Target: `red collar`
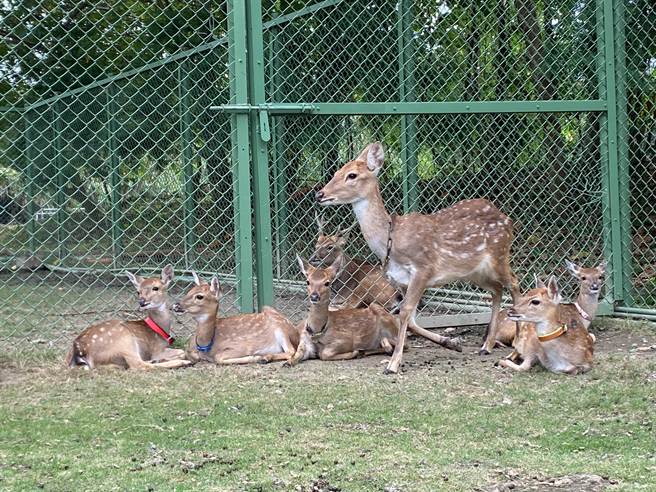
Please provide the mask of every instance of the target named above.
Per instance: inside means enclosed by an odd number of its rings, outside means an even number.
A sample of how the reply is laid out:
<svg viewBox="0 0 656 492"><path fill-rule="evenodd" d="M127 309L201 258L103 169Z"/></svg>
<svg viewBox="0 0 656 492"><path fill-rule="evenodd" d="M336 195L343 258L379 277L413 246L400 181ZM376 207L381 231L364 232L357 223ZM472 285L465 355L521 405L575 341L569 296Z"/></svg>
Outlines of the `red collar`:
<svg viewBox="0 0 656 492"><path fill-rule="evenodd" d="M159 326L148 316L144 321L148 326L150 328L156 333L162 337L170 346L175 339Z"/></svg>

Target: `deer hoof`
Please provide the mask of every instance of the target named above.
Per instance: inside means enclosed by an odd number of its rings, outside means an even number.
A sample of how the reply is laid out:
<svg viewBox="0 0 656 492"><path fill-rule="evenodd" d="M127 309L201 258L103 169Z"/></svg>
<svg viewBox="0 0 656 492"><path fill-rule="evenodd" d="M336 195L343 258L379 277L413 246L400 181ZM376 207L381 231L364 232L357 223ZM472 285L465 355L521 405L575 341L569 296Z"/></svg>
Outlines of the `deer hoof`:
<svg viewBox="0 0 656 492"><path fill-rule="evenodd" d="M393 370L388 367L389 368L385 368L385 370L383 372L384 375L394 375L398 372Z"/></svg>
<svg viewBox="0 0 656 492"><path fill-rule="evenodd" d="M484 347L479 350L479 354L480 356L489 355L492 353Z"/></svg>
<svg viewBox="0 0 656 492"><path fill-rule="evenodd" d="M446 344L446 348L460 352L462 352L462 348L461 341L457 338L453 338L448 340Z"/></svg>

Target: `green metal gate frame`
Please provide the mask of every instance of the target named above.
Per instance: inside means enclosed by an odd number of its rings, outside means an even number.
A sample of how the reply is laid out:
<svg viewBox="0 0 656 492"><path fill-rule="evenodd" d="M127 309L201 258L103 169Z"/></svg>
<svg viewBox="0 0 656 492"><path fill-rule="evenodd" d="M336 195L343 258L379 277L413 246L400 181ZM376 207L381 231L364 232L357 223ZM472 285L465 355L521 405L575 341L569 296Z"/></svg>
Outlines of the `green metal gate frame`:
<svg viewBox="0 0 656 492"><path fill-rule="evenodd" d="M411 0L401 0L398 5L398 36L399 100L395 102L337 103L332 102L292 103L267 102L264 73L265 67L261 2L254 0L232 0L229 4L228 42L230 47L231 104L210 107L215 111L229 114L232 122L234 166L238 173L235 192L239 212L236 224L239 237L239 259L238 286L243 312L254 309L252 267L255 263L257 303L259 309L266 305L273 305L273 267L272 222L270 206L269 145L277 146L276 131L272 132L270 117L299 114L324 115L397 115L401 117L402 159L404 175L403 192L403 207L405 212L415 209L417 172L417 148L415 115L426 115L504 113L546 113L591 112L600 114L600 170L602 178L604 214L603 221L605 252L612 280L612 289L599 310L600 314L627 313L634 315L654 315L652 310L620 306L631 301L630 265L630 212L628 208L628 149L626 143L626 88L624 58L624 8L622 0L597 0L597 15L596 19L598 99L574 100L542 100L415 102L412 91L414 75L413 62L414 46L408 27L412 21ZM296 12L294 16L302 16L322 8L339 4L344 0L328 0ZM249 219L253 210L255 237L253 241ZM268 91L275 95L275 77ZM252 190L253 194L252 210L250 199Z"/></svg>

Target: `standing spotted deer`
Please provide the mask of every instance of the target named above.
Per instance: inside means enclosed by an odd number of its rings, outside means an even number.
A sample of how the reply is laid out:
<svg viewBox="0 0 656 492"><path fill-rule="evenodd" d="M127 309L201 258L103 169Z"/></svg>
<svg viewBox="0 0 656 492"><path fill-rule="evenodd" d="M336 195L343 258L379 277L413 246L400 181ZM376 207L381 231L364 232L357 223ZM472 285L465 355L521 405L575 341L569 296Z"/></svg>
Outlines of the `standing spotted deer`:
<svg viewBox="0 0 656 492"><path fill-rule="evenodd" d="M511 270L509 262L512 228L511 220L486 199L465 200L430 215L416 213L400 216L390 216L384 206L377 177L384 163L383 146L377 142L371 144L353 161L349 162L336 172L332 180L316 193L318 203L325 206L351 204L365 239L374 253L387 265L387 275L399 285L407 287L400 313L400 325L399 342L386 369L386 373L397 373L401 362L407 327L419 334L415 319L417 307L426 288L439 286L458 280L467 280L492 293L492 313L487 336L480 353L490 353L496 343L497 319L500 308L503 286L510 288L514 299L518 296L517 282ZM434 335L444 347L455 349L460 345L448 337Z"/></svg>
<svg viewBox="0 0 656 492"><path fill-rule="evenodd" d="M599 297L604 280L606 265L605 261L595 267L589 268L584 268L566 259L566 266L570 272L579 282L579 293L576 301L572 304L565 304L572 307L578 311L582 318L581 322L587 330L595 317L599 301ZM501 344L507 346L511 345L515 337L517 329L516 328L517 323L509 318L507 310L503 310L499 313L497 341Z"/></svg>
<svg viewBox="0 0 656 492"><path fill-rule="evenodd" d="M330 361L351 359L363 355L391 353L398 340L398 320L382 307L374 303L365 308L352 308L333 311L329 310L331 291L331 285L338 275L342 260L339 255L328 268L316 268L297 256L300 267L306 278L307 289L311 305L307 318L296 327L301 335L301 339L294 357L286 363L292 366L303 360L317 357L324 361Z"/></svg>
<svg viewBox="0 0 656 492"><path fill-rule="evenodd" d="M187 358L194 363L203 360L218 364L244 364L256 362L263 363L290 359L295 352L298 344L299 334L291 322L276 310L266 306L261 313L244 314L223 318L218 317L220 291L218 279L214 277L209 284L200 280L196 273L192 271L195 283L192 289L172 308L179 313L190 313L197 325L196 333L189 341L186 351Z"/></svg>
<svg viewBox="0 0 656 492"><path fill-rule="evenodd" d="M397 313L403 296L390 282L385 276L381 267L359 259L349 259L344 252L344 247L348 242L350 230L353 226L341 231L334 235L326 235L323 230L324 222L318 215L316 219L319 229L319 233L314 251L309 260L310 264L315 267L326 267L333 264L336 258L341 257L341 263L336 277L333 281L331 287L334 297L331 303L331 308L338 309L366 307L374 303L381 305L389 312Z"/></svg>
<svg viewBox="0 0 656 492"><path fill-rule="evenodd" d="M127 272L128 277L139 293L139 308L147 314L146 318L140 321L108 320L94 325L86 329L75 339L66 359L67 367L84 366L90 369L102 365L134 369L171 368L182 367L190 363L183 359L184 350L168 348L174 339L170 334L171 318L168 306L167 289L173 279L173 268L169 264L162 270L160 278L144 278Z"/></svg>
<svg viewBox="0 0 656 492"><path fill-rule="evenodd" d="M519 371L527 371L538 362L549 371L574 375L588 371L592 366L594 337L589 334L583 323L584 319L580 312L572 305L560 304L561 299L556 279L552 276L547 286L537 279L536 287L517 300L508 312L509 318L520 323L514 346L523 363L519 364L509 359L501 359L499 365Z"/></svg>

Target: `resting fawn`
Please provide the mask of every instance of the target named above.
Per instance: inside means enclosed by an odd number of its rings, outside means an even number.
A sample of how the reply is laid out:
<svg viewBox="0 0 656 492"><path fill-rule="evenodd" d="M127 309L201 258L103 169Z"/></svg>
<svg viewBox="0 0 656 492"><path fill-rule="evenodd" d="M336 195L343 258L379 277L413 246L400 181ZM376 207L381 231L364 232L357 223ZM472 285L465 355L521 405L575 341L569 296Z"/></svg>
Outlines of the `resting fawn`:
<svg viewBox="0 0 656 492"><path fill-rule="evenodd" d="M298 329L301 334L301 340L294 356L287 364L294 365L299 361L317 357L323 360L341 360L350 359L363 355L391 353L398 340L398 320L382 307L374 303L365 308L355 308L333 311L329 311L331 285L337 276L342 257L337 257L331 266L324 268L317 268L297 256L300 267L306 278L307 288L311 305L307 319L299 324Z"/></svg>
<svg viewBox="0 0 656 492"><path fill-rule="evenodd" d="M218 279L214 277L209 284L200 280L196 273L192 272L196 284L183 298L173 306L174 311L181 313L188 312L197 324L196 333L189 341L186 351L187 358L193 362L204 360L219 364L244 364L256 362L263 363L290 359L295 352L299 337L297 330L290 321L276 310L266 306L261 313L244 314L223 318L218 318L220 291Z"/></svg>
<svg viewBox="0 0 656 492"><path fill-rule="evenodd" d="M587 330L591 322L595 317L598 306L598 301L602 285L603 285L606 266L606 261L593 268L584 268L566 259L566 266L573 276L579 280L579 292L577 300L572 304L565 304L573 307L578 310L583 320L582 323ZM502 310L499 315L499 326L497 340L500 344L507 346L511 346L516 334L516 323L507 317L507 310Z"/></svg>
<svg viewBox="0 0 656 492"><path fill-rule="evenodd" d="M323 222L317 215L316 219L319 227L319 233L314 252L308 262L315 267L326 267L332 264L340 256L342 260L337 276L332 283L331 289L334 296L331 300L331 309L336 309L366 307L373 303L377 303L390 312L397 312L403 298L401 293L395 288L385 276L381 267L359 259L348 259L344 252L344 248L348 241L350 230L353 226L334 235L326 235L323 230Z"/></svg>
<svg viewBox="0 0 656 492"><path fill-rule="evenodd" d="M148 316L142 321L109 320L93 325L82 332L75 340L66 358L66 362L69 367L80 365L90 369L100 365L108 365L136 369L148 369L158 367L173 368L188 365L188 361L183 360L184 350L168 348L174 339L170 336L171 318L167 303L167 289L173 279L173 267L168 265L161 271L161 278L143 278L127 271L128 277L139 293L139 306Z"/></svg>
<svg viewBox="0 0 656 492"><path fill-rule="evenodd" d="M504 286L510 288L515 300L518 296L517 282L510 268L509 260L512 231L511 220L486 199L465 200L430 215L416 213L400 216L390 216L386 210L381 195L377 176L382 168L384 160L383 146L377 142L368 146L355 160L348 163L336 172L332 180L316 193L316 200L322 205L351 204L365 239L372 250L387 267L387 275L398 285L406 287L405 296L401 307L399 341L387 368L386 373L396 373L401 362L407 327L423 336L429 331L418 328L415 319L417 307L426 288L439 286L458 280L467 280L492 293L492 313L487 336L480 353L489 353L495 345L497 330L497 320ZM432 333L433 340L448 348L459 349L460 345L452 339Z"/></svg>
<svg viewBox="0 0 656 492"><path fill-rule="evenodd" d="M587 331L583 323L584 319L574 305L562 305L557 283L555 277L551 277L547 286L538 280L535 288L522 296L508 312L508 316L511 320L521 322L515 344L515 349L524 362L518 364L508 359L501 360L499 365L521 371L527 371L537 362L550 371L558 373L576 374L586 372L592 367L594 339Z"/></svg>

